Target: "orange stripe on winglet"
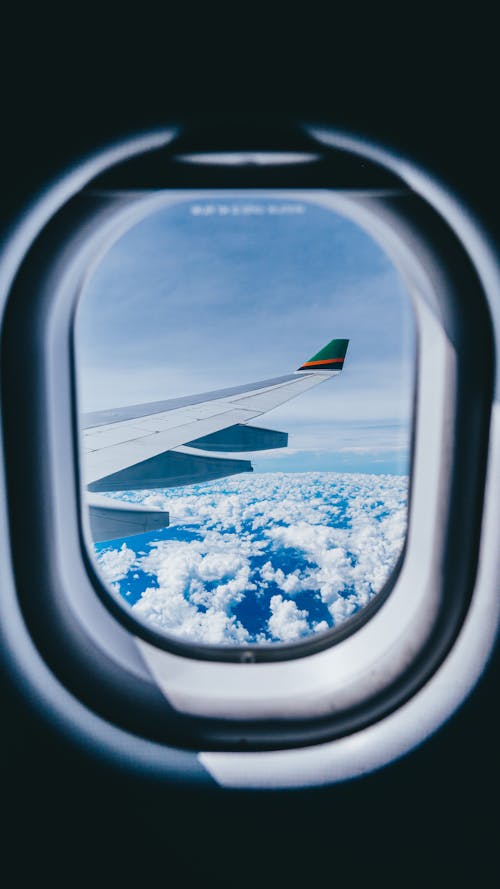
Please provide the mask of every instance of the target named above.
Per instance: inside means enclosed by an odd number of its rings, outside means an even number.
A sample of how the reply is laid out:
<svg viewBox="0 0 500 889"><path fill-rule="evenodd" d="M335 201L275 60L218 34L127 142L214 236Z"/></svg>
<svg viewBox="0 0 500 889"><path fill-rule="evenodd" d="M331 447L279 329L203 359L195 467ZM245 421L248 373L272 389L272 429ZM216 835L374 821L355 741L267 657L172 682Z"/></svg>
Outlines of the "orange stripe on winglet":
<svg viewBox="0 0 500 889"><path fill-rule="evenodd" d="M344 361L344 358L334 358L330 359L323 359L314 361L310 361L303 364L302 367L307 367L311 366L329 364L340 363Z"/></svg>

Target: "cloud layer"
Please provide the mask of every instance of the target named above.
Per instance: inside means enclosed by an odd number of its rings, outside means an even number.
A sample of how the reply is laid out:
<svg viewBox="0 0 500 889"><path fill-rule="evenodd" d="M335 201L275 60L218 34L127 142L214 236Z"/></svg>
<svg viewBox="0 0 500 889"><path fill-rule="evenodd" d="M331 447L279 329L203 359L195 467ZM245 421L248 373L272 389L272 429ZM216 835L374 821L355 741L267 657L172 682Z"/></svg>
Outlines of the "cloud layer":
<svg viewBox="0 0 500 889"><path fill-rule="evenodd" d="M116 498L169 509L171 524L167 530L95 546L103 578L125 597L137 615L174 636L203 643L243 645L251 643L291 642L338 625L369 602L380 591L393 570L403 546L406 531L408 477L310 472L306 473L271 473L227 479L208 484L152 493L147 491L111 495Z"/></svg>

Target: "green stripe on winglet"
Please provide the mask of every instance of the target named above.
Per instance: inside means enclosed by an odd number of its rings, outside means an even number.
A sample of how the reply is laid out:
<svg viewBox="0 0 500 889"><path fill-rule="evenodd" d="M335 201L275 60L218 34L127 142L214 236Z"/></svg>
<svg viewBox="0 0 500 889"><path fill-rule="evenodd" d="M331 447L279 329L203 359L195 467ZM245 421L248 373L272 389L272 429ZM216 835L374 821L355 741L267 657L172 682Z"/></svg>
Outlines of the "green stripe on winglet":
<svg viewBox="0 0 500 889"><path fill-rule="evenodd" d="M343 359L346 354L349 341L348 339L334 339L325 346L305 363L316 361L332 359Z"/></svg>

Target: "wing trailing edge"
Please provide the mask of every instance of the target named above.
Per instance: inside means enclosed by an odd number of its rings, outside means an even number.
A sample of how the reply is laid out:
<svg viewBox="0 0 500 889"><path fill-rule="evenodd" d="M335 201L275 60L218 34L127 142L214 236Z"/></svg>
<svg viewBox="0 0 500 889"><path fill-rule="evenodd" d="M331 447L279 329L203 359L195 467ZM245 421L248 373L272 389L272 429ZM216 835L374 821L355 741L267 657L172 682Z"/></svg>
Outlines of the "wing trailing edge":
<svg viewBox="0 0 500 889"><path fill-rule="evenodd" d="M92 492L102 492L156 489L201 483L245 472L253 472L251 461L192 454L176 450L168 451L131 465L122 470L91 482L87 489Z"/></svg>
<svg viewBox="0 0 500 889"><path fill-rule="evenodd" d="M200 449L205 451L232 452L259 451L286 447L288 443L288 433L263 428L244 424L236 424L211 434L185 443L187 447Z"/></svg>

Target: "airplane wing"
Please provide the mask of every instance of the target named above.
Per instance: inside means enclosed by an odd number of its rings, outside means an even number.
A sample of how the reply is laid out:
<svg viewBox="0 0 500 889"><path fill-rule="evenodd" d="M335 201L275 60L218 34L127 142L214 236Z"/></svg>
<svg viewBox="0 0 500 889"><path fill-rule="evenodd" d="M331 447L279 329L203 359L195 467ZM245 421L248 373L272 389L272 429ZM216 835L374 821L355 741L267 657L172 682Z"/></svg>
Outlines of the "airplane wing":
<svg viewBox="0 0 500 889"><path fill-rule="evenodd" d="M129 504L117 508L117 501L109 501L108 515L104 498L94 499L91 494L120 490L154 489L202 482L253 470L248 460L212 456L211 451L224 452L256 451L287 446L288 434L248 424L267 412L339 373L342 369L349 340L336 338L291 374L220 390L168 400L82 415L83 440L82 457L85 483L89 492L93 540L111 538L115 518L110 512L117 512L116 523L118 533L124 528L125 516L119 515ZM152 517L148 520L136 506L132 519L142 531L157 526L163 520L151 510ZM168 523L168 513L161 513L165 517L164 526ZM192 450L203 450L203 454L192 454Z"/></svg>

